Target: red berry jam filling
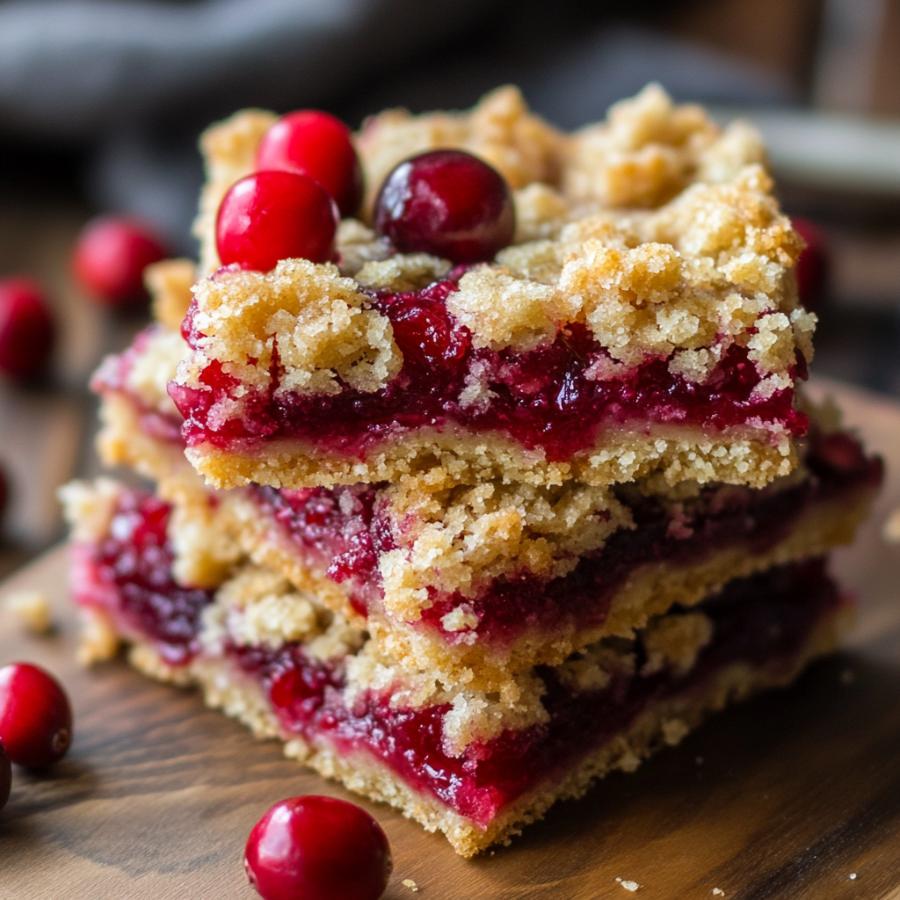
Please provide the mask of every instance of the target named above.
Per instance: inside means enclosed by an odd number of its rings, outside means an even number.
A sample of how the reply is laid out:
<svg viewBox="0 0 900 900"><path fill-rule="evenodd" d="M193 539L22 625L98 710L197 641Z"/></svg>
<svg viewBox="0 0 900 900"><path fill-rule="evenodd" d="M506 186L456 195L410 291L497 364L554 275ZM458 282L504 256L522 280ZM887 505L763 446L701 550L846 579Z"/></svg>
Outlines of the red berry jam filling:
<svg viewBox="0 0 900 900"><path fill-rule="evenodd" d="M249 490L256 501L277 523L302 554L307 563L347 589L353 605L361 615L365 615L370 604L380 599L381 593L378 566L379 555L395 547L389 523L376 509L376 491L372 486L358 485L346 487L285 490L255 486Z"/></svg>
<svg viewBox="0 0 900 900"><path fill-rule="evenodd" d="M703 611L713 620L715 640L701 652L695 667L684 677L665 670L651 676L617 676L606 689L575 694L548 669L542 673L547 688L543 700L550 720L522 730L505 732L494 739L469 745L459 758L443 752L442 721L449 707L395 708L388 695L369 694L349 708L343 703L343 668L340 661L325 663L308 658L298 645L275 650L232 646L228 652L241 669L260 680L285 730L313 740L327 739L346 753L367 752L396 772L406 783L438 799L462 815L485 827L511 802L542 781L567 768L623 730L650 704L697 687L724 667L740 661L769 670L790 669L814 625L844 601L825 572L822 561L780 568L730 585L719 595L703 604Z"/></svg>
<svg viewBox="0 0 900 900"><path fill-rule="evenodd" d="M506 349L499 351L473 347L470 332L447 311L446 298L457 286L464 269L459 266L445 279L413 293L371 292L371 303L390 319L404 362L401 372L382 390L367 395L347 388L334 395L281 394L273 400L281 375L277 362L273 364L271 391L246 397L244 388L212 361L201 377L206 389L170 384L170 394L184 417L183 435L189 447L206 441L222 449L250 448L260 440L295 437L337 453L364 457L368 449L393 436L417 429L459 427L481 433L502 432L527 449L542 448L552 460L563 460L594 445L602 429L638 422L695 426L714 433L733 427L779 426L798 436L805 432L808 418L793 407L793 391L781 390L764 399L752 395L761 378L745 349L732 344L705 384L692 383L670 373L667 360L658 357L634 368L618 379L592 380L592 365L608 356L585 327L573 324L560 331L554 343L524 353ZM461 399L467 376L476 371L490 393L489 403L465 406ZM221 423L208 415L214 403L240 396L241 415ZM184 336L195 349L201 337L193 326L193 309L185 321ZM794 377L805 378L805 362L799 356Z"/></svg>
<svg viewBox="0 0 900 900"><path fill-rule="evenodd" d="M73 579L75 599L81 605L98 608L111 615L126 634L135 633L153 642L163 659L171 665L181 665L190 661L199 650L198 639L202 611L213 599L213 592L179 584L172 574L173 552L166 533L171 508L163 501L138 491L123 491L120 495L105 538L94 544L81 544L76 547L76 575Z"/></svg>
<svg viewBox="0 0 900 900"><path fill-rule="evenodd" d="M445 631L440 620L454 608L466 603L479 620L474 629L479 640L502 646L529 630L559 631L600 625L606 617L611 599L633 571L646 564L690 565L726 546L743 545L756 554L766 552L783 539L802 514L815 504L881 482L881 460L867 458L858 442L850 434L813 435L806 461L810 475L791 487L759 491L738 487L707 487L689 518L677 517L658 499L623 494L622 500L630 507L637 528L615 532L598 552L585 556L568 575L548 581L524 572L496 580L475 599L432 591L432 605L424 612L422 626L441 632L441 639L447 643L470 642L471 631ZM358 486L350 488L286 491L257 487L250 489L259 507L276 521L310 567L348 586L354 606L363 614L383 597L377 561L380 554L395 547L389 521L378 512L374 488Z"/></svg>

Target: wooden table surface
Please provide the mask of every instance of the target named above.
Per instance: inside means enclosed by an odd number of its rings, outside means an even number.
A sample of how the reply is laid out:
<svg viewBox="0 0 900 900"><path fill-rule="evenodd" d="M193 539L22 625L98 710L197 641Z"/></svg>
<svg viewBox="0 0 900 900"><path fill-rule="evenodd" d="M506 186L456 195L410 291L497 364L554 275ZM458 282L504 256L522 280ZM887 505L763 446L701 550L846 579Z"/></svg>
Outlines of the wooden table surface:
<svg viewBox="0 0 900 900"><path fill-rule="evenodd" d="M394 848L395 874L387 896L393 900L414 896L401 881L412 878L426 900L473 898L593 900L631 896L615 879L637 881L639 897L656 898L724 897L757 900L765 898L900 898L900 601L897 576L900 548L886 545L879 536L887 512L900 504L900 407L847 388L837 389L850 419L888 459L888 482L875 514L855 548L839 553L836 570L861 594L860 624L840 657L816 665L794 688L762 697L728 712L633 774L610 777L581 802L563 804L509 848L469 863L456 857L442 838L427 834L388 809L373 807ZM15 576L2 588L37 587L48 592L58 612L59 632L50 638L27 637L9 617L0 618L0 662L22 657L51 667L69 688L76 714L75 744L69 758L48 778L16 774L10 806L0 815L0 899L15 900L38 898L252 898L241 868L243 840L256 819L276 799L302 792L344 793L281 757L276 743L255 743L240 726L202 707L197 695L148 682L119 662L85 673L74 664L75 624L66 602L65 553L58 548Z"/></svg>

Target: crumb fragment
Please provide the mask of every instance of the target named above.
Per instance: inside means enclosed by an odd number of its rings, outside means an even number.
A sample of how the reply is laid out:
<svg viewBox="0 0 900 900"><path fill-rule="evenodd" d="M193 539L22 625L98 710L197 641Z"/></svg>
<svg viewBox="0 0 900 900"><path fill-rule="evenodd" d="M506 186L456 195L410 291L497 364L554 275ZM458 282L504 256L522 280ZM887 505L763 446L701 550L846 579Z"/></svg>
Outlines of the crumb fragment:
<svg viewBox="0 0 900 900"><path fill-rule="evenodd" d="M627 879L623 879L620 877L616 877L616 881L624 890L631 892L636 892L640 889L641 885L633 880Z"/></svg>
<svg viewBox="0 0 900 900"><path fill-rule="evenodd" d="M402 881L402 885L407 888L413 893L417 893L419 890L417 883L413 879L407 878Z"/></svg>
<svg viewBox="0 0 900 900"><path fill-rule="evenodd" d="M854 872L849 874L848 878L852 881L857 879L857 873Z"/></svg>
<svg viewBox="0 0 900 900"><path fill-rule="evenodd" d="M84 667L89 667L98 663L107 661L115 657L119 649L120 641L117 633L107 617L97 611L85 609L81 612L82 624L77 654L77 662Z"/></svg>
<svg viewBox="0 0 900 900"><path fill-rule="evenodd" d="M711 895L721 897L725 896L725 891L718 887L714 887L711 891Z"/></svg>
<svg viewBox="0 0 900 900"><path fill-rule="evenodd" d="M4 604L19 620L22 625L28 632L38 635L45 635L53 629L53 623L50 602L44 593L35 589L23 589L9 594Z"/></svg>
<svg viewBox="0 0 900 900"><path fill-rule="evenodd" d="M900 543L900 508L892 512L888 518L884 526L883 533L884 540L890 543Z"/></svg>

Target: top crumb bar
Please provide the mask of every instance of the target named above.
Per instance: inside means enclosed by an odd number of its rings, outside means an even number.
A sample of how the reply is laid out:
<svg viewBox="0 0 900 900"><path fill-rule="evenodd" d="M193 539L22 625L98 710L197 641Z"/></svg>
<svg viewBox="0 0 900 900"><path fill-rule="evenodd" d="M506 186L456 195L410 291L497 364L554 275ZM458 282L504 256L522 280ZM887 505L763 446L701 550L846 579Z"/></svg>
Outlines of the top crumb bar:
<svg viewBox="0 0 900 900"><path fill-rule="evenodd" d="M224 488L254 483L282 488L389 481L436 466L462 481L488 477L555 485L572 478L603 486L658 473L669 483L718 481L760 487L792 471L807 419L795 406L795 388L811 359L815 317L798 304L793 268L803 243L777 204L757 133L740 122L720 130L697 105L676 106L660 88L654 86L611 108L606 121L569 134L558 131L529 112L517 90L500 88L466 114L386 112L367 121L356 139L368 189L361 220L345 218L338 228L335 263L285 258L267 273L219 265L214 234L216 209L231 183L253 171L257 147L277 118L262 111L244 111L209 130L202 141L209 175L196 227L202 245L200 278L182 330L189 347L169 391L182 416L188 458L212 486ZM373 196L394 165L425 150L461 148L490 163L506 181L515 206L513 241L485 262L460 264L425 253L400 253L371 227Z"/></svg>

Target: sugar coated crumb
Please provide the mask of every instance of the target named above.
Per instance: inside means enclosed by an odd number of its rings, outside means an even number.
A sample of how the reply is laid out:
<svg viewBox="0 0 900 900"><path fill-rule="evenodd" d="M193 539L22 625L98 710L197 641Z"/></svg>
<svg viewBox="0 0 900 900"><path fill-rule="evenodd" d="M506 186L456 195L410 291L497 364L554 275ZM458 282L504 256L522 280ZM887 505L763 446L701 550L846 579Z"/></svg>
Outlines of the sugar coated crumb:
<svg viewBox="0 0 900 900"><path fill-rule="evenodd" d="M848 877L850 881L851 880L856 880L857 878L857 873L853 872L855 873L850 873Z"/></svg>
<svg viewBox="0 0 900 900"><path fill-rule="evenodd" d="M636 892L640 889L641 885L633 880L617 877L615 880L624 890L631 892Z"/></svg>
<svg viewBox="0 0 900 900"><path fill-rule="evenodd" d="M414 880L407 878L402 881L402 885L410 890L411 892L416 893L420 890L417 884Z"/></svg>
<svg viewBox="0 0 900 900"><path fill-rule="evenodd" d="M725 896L725 891L718 887L714 887L711 891L712 896Z"/></svg>
<svg viewBox="0 0 900 900"><path fill-rule="evenodd" d="M7 598L5 605L19 620L25 629L34 634L46 634L53 629L52 613L49 601L44 593L35 589L25 589L11 593Z"/></svg>

